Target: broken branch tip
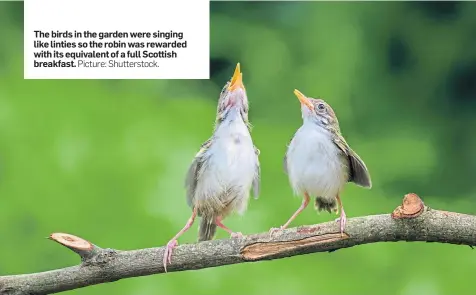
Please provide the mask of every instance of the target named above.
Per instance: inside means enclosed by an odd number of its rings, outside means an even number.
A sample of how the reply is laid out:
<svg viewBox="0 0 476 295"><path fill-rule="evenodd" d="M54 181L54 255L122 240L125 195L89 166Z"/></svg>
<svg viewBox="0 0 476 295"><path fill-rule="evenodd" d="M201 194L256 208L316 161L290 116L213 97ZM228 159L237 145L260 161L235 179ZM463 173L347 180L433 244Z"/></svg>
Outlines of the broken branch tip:
<svg viewBox="0 0 476 295"><path fill-rule="evenodd" d="M49 239L57 242L65 246L73 249L80 250L84 251L84 250L88 251L93 249L93 244L88 241L76 236L70 234L64 233L52 233L49 237Z"/></svg>
<svg viewBox="0 0 476 295"><path fill-rule="evenodd" d="M393 219L414 218L420 216L424 211L425 207L423 202L417 194L413 193L409 193L405 195L403 200L402 205L398 206L392 213L391 215Z"/></svg>

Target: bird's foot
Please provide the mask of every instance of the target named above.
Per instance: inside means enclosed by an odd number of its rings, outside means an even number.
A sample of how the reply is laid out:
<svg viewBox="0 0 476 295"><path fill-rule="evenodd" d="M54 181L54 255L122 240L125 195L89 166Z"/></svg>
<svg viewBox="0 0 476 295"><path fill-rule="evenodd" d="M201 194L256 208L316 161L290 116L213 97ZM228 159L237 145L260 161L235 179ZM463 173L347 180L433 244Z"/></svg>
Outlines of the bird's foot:
<svg viewBox="0 0 476 295"><path fill-rule="evenodd" d="M232 232L230 236L232 238L242 238L245 236L240 232Z"/></svg>
<svg viewBox="0 0 476 295"><path fill-rule="evenodd" d="M344 235L344 231L346 224L347 219L346 216L345 212L342 210L341 209L341 213L340 217L336 219L337 220L335 221L340 223L340 231L342 237Z"/></svg>
<svg viewBox="0 0 476 295"><path fill-rule="evenodd" d="M175 239L171 239L173 240L169 241L166 247L164 252L163 263L165 272L167 272L167 264L170 264L171 262L171 258L173 249L178 245L178 241Z"/></svg>

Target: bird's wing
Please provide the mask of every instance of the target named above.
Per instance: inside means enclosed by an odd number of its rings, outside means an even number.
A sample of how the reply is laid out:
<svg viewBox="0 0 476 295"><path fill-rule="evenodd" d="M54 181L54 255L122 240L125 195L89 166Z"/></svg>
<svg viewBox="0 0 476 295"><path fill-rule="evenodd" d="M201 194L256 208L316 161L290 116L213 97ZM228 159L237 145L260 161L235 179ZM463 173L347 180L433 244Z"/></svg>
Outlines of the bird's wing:
<svg viewBox="0 0 476 295"><path fill-rule="evenodd" d="M369 172L365 164L355 152L349 147L344 138L340 134L333 139L333 140L336 145L343 153L348 159L350 171L349 182L353 182L358 185L365 187L371 188L372 184Z"/></svg>
<svg viewBox="0 0 476 295"><path fill-rule="evenodd" d="M255 146L254 146L256 157L257 158L254 178L253 179L252 188L253 186L253 194L255 199L258 199L260 191L260 165L259 158L260 150Z"/></svg>
<svg viewBox="0 0 476 295"><path fill-rule="evenodd" d="M210 148L212 142L211 138L204 142L201 146L200 150L196 155L194 159L187 172L185 183L187 202L188 205L192 207L194 197L198 179L201 172L202 165L206 160L204 156L206 151Z"/></svg>

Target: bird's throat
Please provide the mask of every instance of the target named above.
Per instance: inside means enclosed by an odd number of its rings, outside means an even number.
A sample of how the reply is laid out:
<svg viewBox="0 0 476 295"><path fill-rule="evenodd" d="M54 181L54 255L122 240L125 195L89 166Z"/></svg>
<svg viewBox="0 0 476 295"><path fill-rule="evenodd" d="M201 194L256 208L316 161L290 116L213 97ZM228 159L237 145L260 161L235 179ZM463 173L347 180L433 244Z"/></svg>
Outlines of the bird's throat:
<svg viewBox="0 0 476 295"><path fill-rule="evenodd" d="M330 125L329 125L327 121L321 121L327 119L318 117L313 117L311 118L306 118L303 122L303 126L305 126L308 128L312 128L321 133L331 135L332 133L332 129Z"/></svg>

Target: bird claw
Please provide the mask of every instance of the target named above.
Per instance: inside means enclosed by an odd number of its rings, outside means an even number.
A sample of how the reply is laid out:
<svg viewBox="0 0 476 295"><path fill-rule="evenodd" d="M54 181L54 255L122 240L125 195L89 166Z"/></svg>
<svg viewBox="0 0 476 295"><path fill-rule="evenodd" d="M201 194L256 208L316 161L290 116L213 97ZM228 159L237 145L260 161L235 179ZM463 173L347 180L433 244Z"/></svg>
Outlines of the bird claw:
<svg viewBox="0 0 476 295"><path fill-rule="evenodd" d="M240 232L232 232L230 236L232 237L230 238L242 238L245 236Z"/></svg>
<svg viewBox="0 0 476 295"><path fill-rule="evenodd" d="M166 273L167 271L167 264L170 264L171 262L171 258L173 249L178 245L178 241L176 239L172 239L174 240L169 241L166 247L164 252L163 263L164 269Z"/></svg>
<svg viewBox="0 0 476 295"><path fill-rule="evenodd" d="M342 209L341 214L341 216L334 221L341 223L340 224L340 230L341 236L343 236L345 227L346 225L346 221L347 221L345 212Z"/></svg>

